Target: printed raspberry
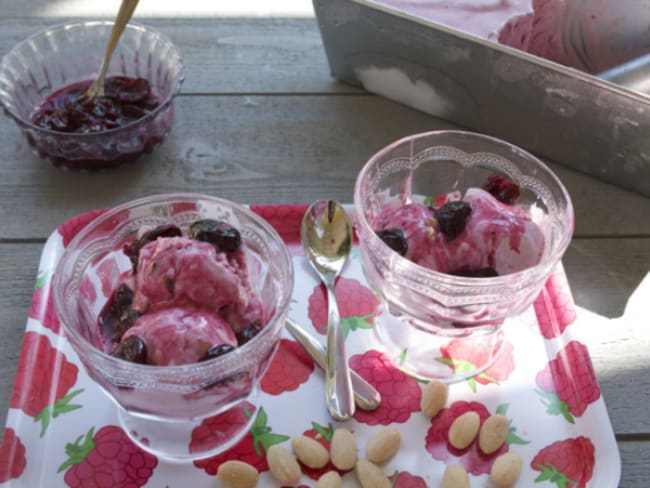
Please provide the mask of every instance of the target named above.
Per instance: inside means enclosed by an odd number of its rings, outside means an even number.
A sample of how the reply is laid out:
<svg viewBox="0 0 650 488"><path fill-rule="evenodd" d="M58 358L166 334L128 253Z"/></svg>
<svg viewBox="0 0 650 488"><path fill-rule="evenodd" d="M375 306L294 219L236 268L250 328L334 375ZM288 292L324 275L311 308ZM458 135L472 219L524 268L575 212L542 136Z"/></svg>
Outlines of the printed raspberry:
<svg viewBox="0 0 650 488"><path fill-rule="evenodd" d="M495 337L479 337L477 338L467 338L451 340L446 346L441 347L442 356L436 360L447 365L458 374L474 370L477 366L485 363L490 357L490 352L494 343ZM466 379L467 383L474 392L478 389L478 384L486 385L492 383L499 384L509 378L515 367L512 343L505 338L497 358L489 367L479 374Z"/></svg>
<svg viewBox="0 0 650 488"><path fill-rule="evenodd" d="M51 284L51 276L49 272L45 271L40 271L37 277L28 316L33 319L37 320L46 328L57 334L60 332L61 324L55 309Z"/></svg>
<svg viewBox="0 0 650 488"><path fill-rule="evenodd" d="M551 275L540 294L534 303L534 309L536 314L540 332L544 338L551 339L560 336L568 326L575 322L577 315L575 304L572 297L566 277L563 273L557 272Z"/></svg>
<svg viewBox="0 0 650 488"><path fill-rule="evenodd" d="M412 413L420 410L421 389L417 381L397 368L385 354L375 350L369 350L361 355L355 355L350 358L350 367L375 387L382 396L382 400L378 408L373 411L356 410L354 417L357 421L371 425L387 425L393 423L403 423L407 421Z"/></svg>
<svg viewBox="0 0 650 488"><path fill-rule="evenodd" d="M299 386L307 381L314 370L314 362L309 355L301 345L295 341L285 339L281 339L276 353L267 371L260 382L261 390L272 395L279 395L285 392L296 390Z"/></svg>
<svg viewBox="0 0 650 488"><path fill-rule="evenodd" d="M100 209L98 210L90 211L74 217L58 227L58 233L62 236L63 246L67 247L74 237L88 224L107 210L104 209Z"/></svg>
<svg viewBox="0 0 650 488"><path fill-rule="evenodd" d="M25 447L12 428L5 428L4 431L2 445L0 448L0 483L6 482L10 479L16 479L21 476L25 468L26 464Z"/></svg>
<svg viewBox="0 0 650 488"><path fill-rule="evenodd" d="M410 473L406 471L399 472L395 472L389 479L391 482L391 487L394 488L428 488L428 487L424 479L419 476Z"/></svg>
<svg viewBox="0 0 650 488"><path fill-rule="evenodd" d="M592 477L595 460L594 455L594 446L588 438L581 436L576 438L561 440L545 447L535 456L530 465L533 470L542 472L535 480L536 483L547 481L555 485L559 488L586 488L588 482Z"/></svg>
<svg viewBox="0 0 650 488"><path fill-rule="evenodd" d="M574 423L574 417L580 417L591 403L595 402L600 398L601 392L586 346L577 341L571 341L561 350L557 353L556 357L548 362L542 371L537 374L536 383L539 388L538 392L550 415L563 415L567 421Z"/></svg>
<svg viewBox="0 0 650 488"><path fill-rule="evenodd" d="M302 255L302 250L300 239L300 228L303 216L309 205L250 205L249 209L256 213L266 220L278 233L286 243L292 255Z"/></svg>
<svg viewBox="0 0 650 488"><path fill-rule="evenodd" d="M359 329L369 329L373 327L375 315L378 305L378 300L371 290L355 279L340 277L335 284L335 295L338 303L342 326L345 338L352 331ZM308 315L315 329L321 334L325 335L327 330L327 297L324 285L317 285L308 299Z"/></svg>
<svg viewBox="0 0 650 488"><path fill-rule="evenodd" d="M317 441L329 451L332 437L334 432L334 428L331 423L326 427L312 421L312 428L303 432L304 435ZM324 467L318 469L309 467L299 461L302 473L313 480L317 480L325 473L333 470L338 472L342 477L353 469L347 470L341 470L337 468L329 461Z"/></svg>
<svg viewBox="0 0 650 488"><path fill-rule="evenodd" d="M457 449L448 443L448 435L451 425L456 418L469 411L475 411L479 416L481 425L491 414L483 404L476 402L456 401L448 407L441 410L432 420L425 439L425 449L431 454L433 458L446 463L454 463L461 464L467 472L476 475L489 473L494 459L510 449L507 442L495 452L489 455L482 453L479 448L476 440L466 448L462 450Z"/></svg>
<svg viewBox="0 0 650 488"><path fill-rule="evenodd" d="M59 468L58 473L65 471L64 480L70 488L134 488L144 486L153 473L154 469L158 463L158 459L151 454L144 451L134 444L120 427L108 425L103 427L94 434L94 426L86 434L78 437L74 443L68 443L64 449L68 458Z"/></svg>
<svg viewBox="0 0 650 488"><path fill-rule="evenodd" d="M196 467L202 469L209 475L215 475L220 465L229 460L238 460L246 462L253 466L260 472L267 471L266 452L272 445L286 441L290 438L285 435L275 434L267 424L268 419L264 409L260 408L248 433L236 444L228 450L215 456L194 461ZM227 437L231 431L236 430L248 422L251 416L255 414L255 408L251 403L241 407L236 407L213 417L206 419L191 433L190 453L213 447L215 437Z"/></svg>
<svg viewBox="0 0 650 488"><path fill-rule="evenodd" d="M69 392L70 388L77 382L78 367L69 362L64 354L50 345L50 341L46 336L33 332L27 332L24 337L23 349L19 361L16 374L15 384L10 403L11 408L21 409L26 415L34 417L35 421L41 423L41 438L52 420L58 416L82 407L69 402L84 390L82 389Z"/></svg>

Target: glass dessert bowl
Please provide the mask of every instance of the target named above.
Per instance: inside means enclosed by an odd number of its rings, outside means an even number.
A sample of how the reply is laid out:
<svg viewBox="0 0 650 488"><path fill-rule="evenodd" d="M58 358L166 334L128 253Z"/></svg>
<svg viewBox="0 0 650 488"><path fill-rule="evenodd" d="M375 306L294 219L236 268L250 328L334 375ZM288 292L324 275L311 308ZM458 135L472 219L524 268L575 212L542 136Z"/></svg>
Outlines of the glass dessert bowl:
<svg viewBox="0 0 650 488"><path fill-rule="evenodd" d="M293 263L280 236L262 219L242 206L213 197L193 194L169 194L148 197L120 205L102 214L77 234L65 250L54 276L55 305L66 335L88 373L117 406L120 424L136 444L160 457L172 460L195 459L211 456L230 447L247 432L255 418L260 381L278 345L293 290ZM224 414L227 427L208 436L201 436L203 420ZM226 246L202 234L202 229L214 230L214 223L230 232ZM125 299L124 288L132 288L133 294Z"/></svg>
<svg viewBox="0 0 650 488"><path fill-rule="evenodd" d="M501 140L475 133L459 131L437 131L409 136L382 149L365 164L357 178L354 191L355 227L358 235L364 273L370 285L379 296L381 304L375 323L375 331L386 352L402 369L420 378L455 382L481 373L495 361L503 344L504 322L517 318L530 306L564 253L572 237L574 220L572 203L564 186L546 165L530 154ZM478 365L454 362L453 349L482 348Z"/></svg>
<svg viewBox="0 0 650 488"><path fill-rule="evenodd" d="M165 137L170 129L174 113L173 100L179 92L184 78L182 60L179 51L166 36L137 24L127 25L114 52L107 73L107 96L81 102L77 97L97 76L113 23L105 21L89 21L55 26L35 34L19 43L5 55L0 64L0 102L6 114L14 120L24 134L35 153L56 165L75 170L98 170L134 161L144 153L150 153Z"/></svg>

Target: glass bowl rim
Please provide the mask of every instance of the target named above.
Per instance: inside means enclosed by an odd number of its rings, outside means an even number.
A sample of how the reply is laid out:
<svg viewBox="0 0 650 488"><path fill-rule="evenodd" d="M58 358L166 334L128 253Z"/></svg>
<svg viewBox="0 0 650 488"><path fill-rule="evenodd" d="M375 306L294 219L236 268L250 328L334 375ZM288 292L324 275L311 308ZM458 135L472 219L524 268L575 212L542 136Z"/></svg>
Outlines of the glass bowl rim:
<svg viewBox="0 0 650 488"><path fill-rule="evenodd" d="M128 201L108 209L85 225L66 246L55 269L52 281L55 311L59 315L59 310L63 309L63 316L59 317L64 334L70 334L73 341L78 342L94 356L119 368L130 368L153 374L159 373L167 377L188 374L196 374L201 371L212 369L219 363L233 362L233 355L242 356L264 337L270 334L269 330L275 328L265 326L260 333L231 353L201 362L176 365L156 365L133 363L111 356L98 348L75 329L69 328L64 318L67 314L66 307L61 306L63 302L62 270L75 255L67 250L72 249L92 231L119 213L134 208L163 202L208 200L211 202L227 206L244 214L259 226L272 237L272 242L281 243L280 249L286 269L288 281L285 295L275 308L274 314L267 320L267 325L277 320L284 312L289 310L295 278L292 258L284 241L274 228L262 217L243 205L222 198L199 193L178 192L151 195Z"/></svg>
<svg viewBox="0 0 650 488"><path fill-rule="evenodd" d="M573 237L575 218L573 204L567 189L556 174L540 159L529 152L502 139L476 132L461 130L432 130L408 135L392 142L374 153L366 162L358 173L354 187L353 201L356 223L361 229L373 247L382 246L388 247L376 234L372 229L361 207L361 181L367 174L375 161L397 147L413 140L431 136L443 136L447 134L467 136L516 150L520 154L531 160L550 177L552 181L559 189L567 204L566 212L569 217L566 227L567 231L557 243L551 254L534 266L526 268L520 271L493 277L469 277L452 275L433 270L415 263L396 252L390 257L395 261L395 266L421 277L433 277L439 283L458 288L473 287L480 285L492 287L513 285L514 283L527 282L534 276L545 273L551 264L558 262L565 252Z"/></svg>
<svg viewBox="0 0 650 488"><path fill-rule="evenodd" d="M43 134L59 137L86 139L103 137L107 135L112 136L120 132L130 129L154 118L172 104L173 100L180 92L185 79L183 58L179 49L168 35L137 22L130 21L125 28L152 34L163 41L172 48L178 64L179 74L174 87L155 109L141 117L122 126L97 132L80 133L76 132L66 132L51 130L32 123L28 118L24 118L7 105L3 100L4 96L0 96L0 104L6 112L20 125ZM6 58L15 53L18 49L51 32L102 26L113 26L115 21L107 20L87 20L85 21L60 23L46 27L34 33L15 44L0 60L0 73L4 72Z"/></svg>

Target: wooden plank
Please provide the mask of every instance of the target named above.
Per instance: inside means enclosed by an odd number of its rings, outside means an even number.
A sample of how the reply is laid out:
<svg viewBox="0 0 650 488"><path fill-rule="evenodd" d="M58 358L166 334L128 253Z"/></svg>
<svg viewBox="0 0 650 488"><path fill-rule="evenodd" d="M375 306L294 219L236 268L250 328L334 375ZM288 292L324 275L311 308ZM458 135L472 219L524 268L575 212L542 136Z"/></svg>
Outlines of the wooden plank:
<svg viewBox="0 0 650 488"><path fill-rule="evenodd" d="M4 175L0 183L0 220L5 223L0 229L0 238L44 238L55 225L78 213L94 208L108 206L149 194L174 191L192 191L210 193L244 203L285 203L308 202L318 198L332 198L351 203L355 177L364 162L376 151L398 138L418 132L455 127L448 123L389 101L379 96L226 96L222 97L182 96L176 102L176 118L172 131L163 145L134 165L99 174L75 173L54 168L49 163L34 156L15 125L8 123L0 124L0 140L5 141L0 159ZM633 194L556 165L552 165L576 200L576 236L607 235L650 236L650 199ZM28 219L16 219L28 215Z"/></svg>
<svg viewBox="0 0 650 488"><path fill-rule="evenodd" d="M619 485L622 488L647 488L650 477L650 440L644 441L630 441L618 443L620 455L623 461L621 481Z"/></svg>
<svg viewBox="0 0 650 488"><path fill-rule="evenodd" d="M179 18L140 19L140 22L169 36L181 51L186 75L181 91L186 94L212 93L363 93L359 88L336 82L331 76L319 31L315 19L260 18L256 19L216 19L212 22L207 22L203 19ZM0 20L0 57L22 39L51 25L65 22L83 20L79 18L61 19L26 18L14 19L6 17Z"/></svg>

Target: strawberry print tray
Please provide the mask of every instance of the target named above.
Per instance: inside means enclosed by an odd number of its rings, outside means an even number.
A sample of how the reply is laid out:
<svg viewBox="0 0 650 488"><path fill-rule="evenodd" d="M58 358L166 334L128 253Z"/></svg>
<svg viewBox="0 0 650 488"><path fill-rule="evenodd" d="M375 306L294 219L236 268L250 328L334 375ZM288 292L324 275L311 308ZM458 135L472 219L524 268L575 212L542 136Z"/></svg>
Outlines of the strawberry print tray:
<svg viewBox="0 0 650 488"><path fill-rule="evenodd" d="M606 409L586 346L580 340L589 330L577 315L562 266L553 274L533 306L524 315L505 324L506 344L496 363L479 376L452 385L446 407L431 420L420 411L422 384L390 364L373 335L373 323L377 300L364 281L357 247L336 286L351 366L383 393L382 405L374 412L357 411L355 418L345 424L356 436L360 457L364 457L367 438L383 426L392 425L401 431L402 448L382 467L394 488L438 488L446 463L462 464L470 475L471 487L492 487L488 474L495 456L512 449L520 453L525 462L516 487L558 488L617 487L620 479L620 457ZM120 428L114 406L87 375L62 332L50 292L52 273L62 252L76 232L102 211L91 211L61 225L46 242L41 259L0 452L0 487L102 487L219 488L215 475L220 464L229 459L241 459L257 467L261 474L258 487L281 488L281 484L270 476L264 453L272 444L281 443L290 448L290 436L302 434L316 438L326 446L337 424L329 417L323 399L324 375L301 347L286 332L261 386L263 392L254 423L247 435L229 451L211 458L182 464L171 464L137 448ZM306 206L266 205L250 207L274 225L290 247L296 270L294 295L289 316L325 342L326 297L299 246L299 225ZM482 422L492 413L506 414L511 425L506 443L493 455L482 454L475 443L460 451L447 442L449 427L455 418L470 410L477 412ZM450 346L453 361L443 358L452 367L480 359L480 347L466 352ZM300 487L313 488L322 471L304 468ZM226 419L217 416L202 422L201 433L218 428ZM359 486L353 471L343 475L345 488Z"/></svg>

